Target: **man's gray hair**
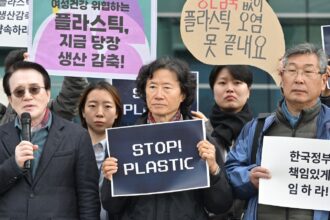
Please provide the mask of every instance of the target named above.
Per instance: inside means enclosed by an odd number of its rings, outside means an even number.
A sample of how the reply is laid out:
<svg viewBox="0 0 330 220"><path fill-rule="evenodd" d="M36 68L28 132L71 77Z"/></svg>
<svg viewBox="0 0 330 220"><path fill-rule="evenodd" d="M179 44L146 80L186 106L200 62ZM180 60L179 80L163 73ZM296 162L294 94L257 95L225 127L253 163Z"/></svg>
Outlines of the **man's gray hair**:
<svg viewBox="0 0 330 220"><path fill-rule="evenodd" d="M314 54L317 56L319 64L320 74L322 74L326 73L327 67L327 56L322 49L317 47L313 44L309 43L301 43L303 44L299 44L287 50L284 55L283 60L284 68L288 63L288 59L290 56L297 55L310 54Z"/></svg>

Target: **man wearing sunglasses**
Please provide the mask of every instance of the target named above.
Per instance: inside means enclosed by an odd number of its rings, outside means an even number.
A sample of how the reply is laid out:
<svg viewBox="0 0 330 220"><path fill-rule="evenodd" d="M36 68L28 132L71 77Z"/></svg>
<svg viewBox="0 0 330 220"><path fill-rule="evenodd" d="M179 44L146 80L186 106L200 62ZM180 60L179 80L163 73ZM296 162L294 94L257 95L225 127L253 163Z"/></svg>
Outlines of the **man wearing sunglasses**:
<svg viewBox="0 0 330 220"><path fill-rule="evenodd" d="M80 126L60 118L51 112L47 106L50 98L50 89L51 85L50 78L46 70L39 64L26 61L21 61L14 64L11 72L7 73L3 79L4 90L12 107L17 114L15 120L0 127L0 219L20 219L24 220L41 219L60 219L99 220L100 206L98 188L98 171L96 166L94 154L90 138L87 132ZM22 141L22 132L21 115L27 111L31 116L31 141ZM31 168L26 170L24 163L30 159Z"/></svg>
<svg viewBox="0 0 330 220"><path fill-rule="evenodd" d="M59 93L56 98L57 99L51 100L48 104L49 108L55 113L63 118L68 120L72 120L77 114L77 106L80 96L80 95L87 86L87 82L86 78L80 77L69 77L65 76L62 85L61 89ZM4 61L5 73L11 72L13 64L19 61L28 60L28 55L25 49L17 49L9 52ZM0 103L0 125L8 122L12 120L16 117L16 112L12 109L10 105L7 107Z"/></svg>

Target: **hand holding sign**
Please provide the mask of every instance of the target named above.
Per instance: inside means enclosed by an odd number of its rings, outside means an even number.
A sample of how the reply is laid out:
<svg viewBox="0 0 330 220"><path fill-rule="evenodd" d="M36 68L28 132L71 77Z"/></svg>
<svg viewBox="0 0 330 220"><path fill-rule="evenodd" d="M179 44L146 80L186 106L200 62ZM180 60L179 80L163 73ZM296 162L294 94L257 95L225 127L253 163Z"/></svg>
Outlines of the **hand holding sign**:
<svg viewBox="0 0 330 220"><path fill-rule="evenodd" d="M279 85L280 79L277 70L277 63L279 58L284 54L285 48L284 37L282 29L276 15L266 1L262 0L244 1L191 0L187 0L182 10L180 31L184 43L188 50L199 60L207 64L216 65L230 65L241 64L252 65L260 68L271 74L275 82Z"/></svg>
<svg viewBox="0 0 330 220"><path fill-rule="evenodd" d="M107 158L106 158L102 165L102 171L105 178L111 181L112 179L112 175L116 173L118 170L118 166L117 159L113 157L109 157Z"/></svg>
<svg viewBox="0 0 330 220"><path fill-rule="evenodd" d="M270 172L265 168L258 166L256 167L255 167L251 170L249 175L251 183L255 186L254 187L258 189L259 187L259 179L261 178L266 179L270 179L271 177Z"/></svg>
<svg viewBox="0 0 330 220"><path fill-rule="evenodd" d="M216 161L216 157L215 152L216 154L215 146L208 141L206 140L202 140L204 141L200 141L197 145L198 150L201 158L207 161L209 168L211 174L216 174L216 173L219 168L217 167L219 167Z"/></svg>
<svg viewBox="0 0 330 220"><path fill-rule="evenodd" d="M207 122L208 120L208 119L202 112L198 111L191 111L192 118L195 119L201 119L205 121L203 122Z"/></svg>

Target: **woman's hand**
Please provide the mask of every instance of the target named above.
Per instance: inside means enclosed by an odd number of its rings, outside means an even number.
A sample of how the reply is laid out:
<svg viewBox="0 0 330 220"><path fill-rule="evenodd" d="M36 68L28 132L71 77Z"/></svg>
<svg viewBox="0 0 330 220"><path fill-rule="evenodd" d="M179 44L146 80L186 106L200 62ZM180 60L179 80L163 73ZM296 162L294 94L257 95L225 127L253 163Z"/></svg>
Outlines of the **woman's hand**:
<svg viewBox="0 0 330 220"><path fill-rule="evenodd" d="M109 180L112 180L112 175L116 173L118 169L118 165L117 161L119 161L115 158L113 157L109 157L107 158L106 158L102 165L102 172L105 178Z"/></svg>
<svg viewBox="0 0 330 220"><path fill-rule="evenodd" d="M202 140L204 141L200 141L197 145L198 150L201 158L207 161L209 167L210 173L214 175L218 173L219 167L216 161L216 151L215 146L208 141L206 140Z"/></svg>
<svg viewBox="0 0 330 220"><path fill-rule="evenodd" d="M205 122L209 120L208 119L202 112L198 111L191 111L191 113L193 117L193 119L201 119L205 121Z"/></svg>

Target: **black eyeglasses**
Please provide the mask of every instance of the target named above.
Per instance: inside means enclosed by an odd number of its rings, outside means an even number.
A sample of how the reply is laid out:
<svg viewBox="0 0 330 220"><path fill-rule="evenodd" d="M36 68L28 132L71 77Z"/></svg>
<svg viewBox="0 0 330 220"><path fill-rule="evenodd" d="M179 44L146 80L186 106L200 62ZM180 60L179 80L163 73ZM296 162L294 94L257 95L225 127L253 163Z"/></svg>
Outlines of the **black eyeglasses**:
<svg viewBox="0 0 330 220"><path fill-rule="evenodd" d="M46 87L35 86L31 86L26 89L25 87L19 87L15 89L12 93L15 97L20 98L22 98L25 94L27 89L28 91L31 95L35 95L39 94L41 89Z"/></svg>

